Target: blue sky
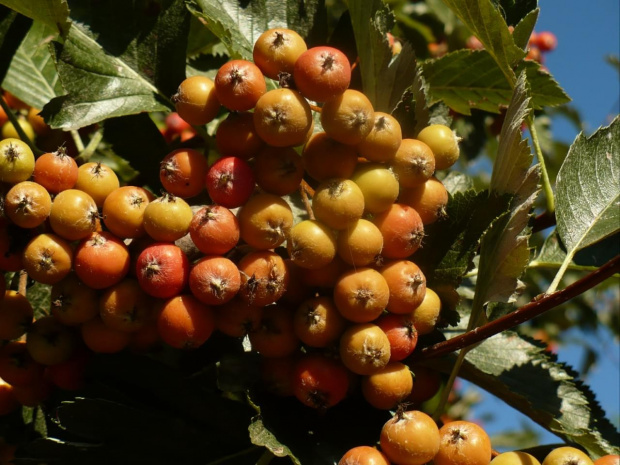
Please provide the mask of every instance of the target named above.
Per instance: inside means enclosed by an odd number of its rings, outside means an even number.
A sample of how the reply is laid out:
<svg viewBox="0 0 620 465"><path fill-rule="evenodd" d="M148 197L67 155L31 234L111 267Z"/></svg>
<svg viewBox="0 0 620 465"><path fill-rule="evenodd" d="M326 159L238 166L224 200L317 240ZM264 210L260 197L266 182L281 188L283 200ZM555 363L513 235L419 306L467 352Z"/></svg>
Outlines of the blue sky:
<svg viewBox="0 0 620 465"><path fill-rule="evenodd" d="M608 125L619 112L620 100L620 78L617 70L604 60L607 55L620 55L620 2L616 0L539 0L540 14L535 31L552 31L558 38L557 50L547 54L545 64L550 72L573 100L571 105L578 110L585 125L585 134L590 134L599 127ZM611 420L617 427L620 416L620 347L609 331L601 330L596 336L598 345L601 349L600 361L585 381L592 389ZM541 443L557 442L557 438L527 420L520 414L489 394L481 392L483 403L473 412L477 417L491 412L497 420L485 425L491 434L508 429L519 429L522 420L535 428L541 435ZM554 118L552 130L555 138L570 144L580 132L572 124L562 118ZM570 344L558 349L559 360L577 368L581 365L585 351L577 344ZM576 329L570 332L571 339L584 338ZM615 310L620 311L620 302Z"/></svg>

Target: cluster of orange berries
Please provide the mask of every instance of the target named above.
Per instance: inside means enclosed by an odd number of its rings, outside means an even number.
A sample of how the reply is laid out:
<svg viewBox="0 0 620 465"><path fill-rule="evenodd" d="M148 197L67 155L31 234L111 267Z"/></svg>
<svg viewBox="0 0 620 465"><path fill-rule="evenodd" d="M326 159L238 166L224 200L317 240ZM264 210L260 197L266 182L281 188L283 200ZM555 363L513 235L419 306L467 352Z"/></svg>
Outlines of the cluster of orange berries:
<svg viewBox="0 0 620 465"><path fill-rule="evenodd" d="M482 427L473 422L463 421L449 422L438 428L434 420L423 412L415 410L398 412L383 425L380 434L380 451L377 447L365 446L355 447L346 452L337 465L423 465L427 464L440 465L541 465L540 461L530 454L522 451L514 451L499 453L492 451L489 437ZM620 455L606 455L594 461L580 449L567 446L553 448L542 461L542 465L618 465L620 461Z"/></svg>
<svg viewBox="0 0 620 465"><path fill-rule="evenodd" d="M28 145L14 137L0 141L0 177L3 205L0 221L0 271L25 273L29 278L51 287L50 313L33 321L33 308L24 293L6 288L5 280L0 280L0 386L0 414L45 400L52 386L74 390L82 386L84 368L91 353L115 353L126 349L149 350L162 342L176 349L200 348L216 330L232 338L246 338L262 359L262 387L275 394L295 396L308 407L323 410L338 404L358 385L366 401L376 409L392 409L405 400L419 404L436 393L441 381L435 371L402 363L416 348L418 336L433 332L441 312L441 300L412 258L424 239L424 227L443 217L449 194L434 172L450 168L459 158L458 139L449 127L431 124L414 138L404 138L397 119L377 110L363 93L349 88L352 68L345 54L332 47L307 48L303 38L289 29L270 29L255 43L253 61L232 60L220 67L214 80L198 75L183 80L172 100L179 118L197 127L213 121L224 109L230 112L218 125L214 139L221 158L210 164L202 151L185 147L174 150L161 159L159 173L164 192L159 198L142 186L122 185L112 168L101 162L78 163L61 149L35 158ZM300 191L309 218L296 221L290 201L284 197ZM382 436L382 450L395 463L422 463L437 458L438 449L423 462L403 461L391 457ZM192 203L206 190L212 202L207 206ZM267 78L279 80L281 87L267 91ZM323 130L314 131L318 120Z"/></svg>

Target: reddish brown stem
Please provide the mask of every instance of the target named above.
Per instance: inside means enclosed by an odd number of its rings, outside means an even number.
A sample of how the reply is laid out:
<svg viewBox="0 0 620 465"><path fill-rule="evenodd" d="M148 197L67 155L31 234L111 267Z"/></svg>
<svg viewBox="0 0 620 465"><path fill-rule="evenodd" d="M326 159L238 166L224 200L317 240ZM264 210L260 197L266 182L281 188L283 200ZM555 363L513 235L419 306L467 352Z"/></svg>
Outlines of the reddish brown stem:
<svg viewBox="0 0 620 465"><path fill-rule="evenodd" d="M555 225L556 221L555 213L550 213L546 211L535 217L534 222L533 229L533 233L546 229Z"/></svg>
<svg viewBox="0 0 620 465"><path fill-rule="evenodd" d="M322 110L321 107L318 106L313 104L309 104L309 106L311 110L316 112L321 113Z"/></svg>
<svg viewBox="0 0 620 465"><path fill-rule="evenodd" d="M620 271L620 254L604 265L563 289L548 295L542 295L511 313L495 320L474 330L453 338L422 349L414 358L425 359L439 357L475 344L499 333L517 326L538 316L547 311L560 305L594 287Z"/></svg>
<svg viewBox="0 0 620 465"><path fill-rule="evenodd" d="M27 291L28 275L25 271L21 271L19 276L18 289L18 293L26 297L27 295Z"/></svg>
<svg viewBox="0 0 620 465"><path fill-rule="evenodd" d="M352 73L357 66L358 66L359 62L359 57L357 57L355 61L352 65L351 67L351 71Z"/></svg>
<svg viewBox="0 0 620 465"><path fill-rule="evenodd" d="M315 218L311 205L309 197L313 197L315 192L309 184L304 180L302 180L300 186L300 191L303 202L310 219L314 220Z"/></svg>

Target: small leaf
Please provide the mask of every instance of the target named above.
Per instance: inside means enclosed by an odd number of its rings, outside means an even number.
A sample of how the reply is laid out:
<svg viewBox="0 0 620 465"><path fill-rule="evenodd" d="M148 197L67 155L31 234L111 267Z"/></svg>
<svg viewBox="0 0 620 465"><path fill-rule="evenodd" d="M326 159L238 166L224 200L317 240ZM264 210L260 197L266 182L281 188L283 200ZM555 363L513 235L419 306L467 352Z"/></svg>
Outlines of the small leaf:
<svg viewBox="0 0 620 465"><path fill-rule="evenodd" d="M620 230L620 189L618 183L620 176L620 118L616 117L610 126L601 128L589 138L580 133L572 145L557 177L556 212L558 232L569 255Z"/></svg>
<svg viewBox="0 0 620 465"><path fill-rule="evenodd" d="M257 415L252 421L248 428L251 440L253 444L267 448L271 453L277 457L289 457L293 464L297 465L301 465L301 462L294 456L289 448L279 442L271 432L265 427L261 418Z"/></svg>
<svg viewBox="0 0 620 465"><path fill-rule="evenodd" d="M1 86L34 108L40 109L52 99L64 93L54 62L50 54L49 44L56 36L54 29L40 22L35 22L30 29L26 37L13 57L10 67ZM23 78L28 75L28 79Z"/></svg>
<svg viewBox="0 0 620 465"><path fill-rule="evenodd" d="M511 87L516 83L516 78L512 67L525 57L526 53L516 45L505 20L490 0L443 0L482 43L498 65Z"/></svg>
<svg viewBox="0 0 620 465"><path fill-rule="evenodd" d="M0 0L0 3L5 5L10 8L27 17L43 23L64 35L68 30L70 25L68 4L66 0Z"/></svg>
<svg viewBox="0 0 620 465"><path fill-rule="evenodd" d="M394 17L388 6L380 0L350 0L348 4L356 42L364 94L369 98L376 111L391 113L399 102L405 90L411 86L416 74L415 56L410 45L405 43L400 53L394 56L388 42L386 34L391 31L394 26Z"/></svg>

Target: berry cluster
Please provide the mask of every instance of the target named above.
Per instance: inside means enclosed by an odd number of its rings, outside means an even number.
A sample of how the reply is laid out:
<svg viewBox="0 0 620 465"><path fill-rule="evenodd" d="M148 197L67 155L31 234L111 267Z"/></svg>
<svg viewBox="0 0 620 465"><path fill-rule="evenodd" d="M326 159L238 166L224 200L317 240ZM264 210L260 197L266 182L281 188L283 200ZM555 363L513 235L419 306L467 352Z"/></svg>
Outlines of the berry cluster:
<svg viewBox="0 0 620 465"><path fill-rule="evenodd" d="M326 46L310 48L292 29L272 29L261 35L254 45L253 61L232 60L220 67L214 80L197 74L182 81L172 99L177 111L167 117L167 139L193 137L196 126L203 126L225 112L214 137L220 158L210 164L202 150L178 147L160 160L159 173L164 192L159 196L139 185L122 185L114 169L101 162L78 163L62 148L36 158L27 144L5 131L0 146L0 181L2 185L2 209L0 217L0 271L25 273L31 279L52 288L49 314L34 320L33 307L22 292L0 284L0 414L45 400L54 386L64 389L80 389L85 365L93 353L115 353L127 349L145 351L162 344L185 350L201 347L217 331L232 338L246 338L261 358L261 388L276 395L294 396L306 406L323 411L341 402L356 388L371 407L388 411L406 402L418 405L435 395L441 384L437 371L403 363L415 350L419 336L433 332L443 305L415 261L415 253L423 244L425 226L443 219L449 195L435 171L449 169L459 158L459 139L450 128L437 124L426 127L414 138L403 138L399 122L392 115L375 110L364 93L350 88L352 66L342 51ZM365 446L346 453L340 464L381 463L411 464L489 463L492 452L487 433L471 422L451 422L440 428L423 411L399 409L380 434L381 451ZM308 218L294 215L289 196L300 192ZM281 86L267 91L267 79L277 80ZM194 201L206 193L210 201L206 206ZM457 454L471 458L468 462L454 462ZM376 458L362 463L363 455Z"/></svg>

